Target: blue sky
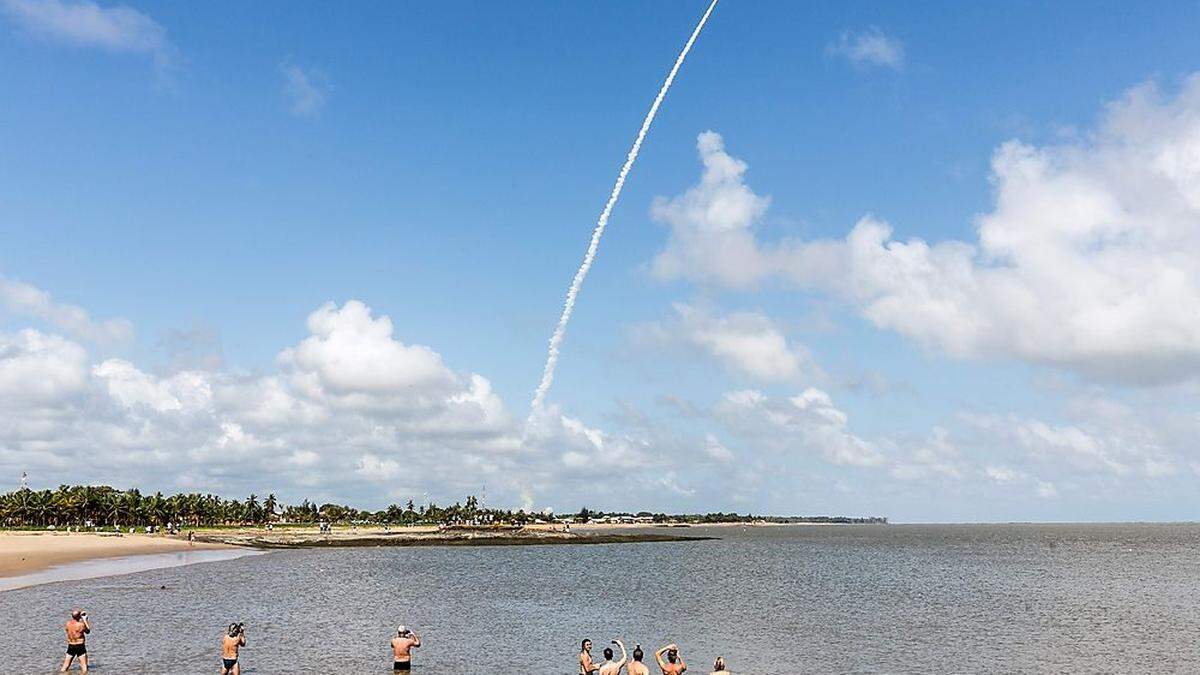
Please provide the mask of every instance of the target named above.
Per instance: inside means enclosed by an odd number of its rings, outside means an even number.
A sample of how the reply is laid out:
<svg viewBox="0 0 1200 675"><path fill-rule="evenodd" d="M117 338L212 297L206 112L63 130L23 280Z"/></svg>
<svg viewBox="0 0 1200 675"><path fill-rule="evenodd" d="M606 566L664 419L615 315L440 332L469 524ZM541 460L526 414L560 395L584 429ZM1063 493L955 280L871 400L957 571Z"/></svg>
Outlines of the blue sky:
<svg viewBox="0 0 1200 675"><path fill-rule="evenodd" d="M0 471L14 479L25 469L40 483L104 480L156 489L252 490L381 504L410 496L449 499L484 485L506 505L879 514L910 520L1194 519L1197 507L1196 392L1200 249L1191 233L1200 222L1200 106L1195 79L1200 4L722 3L665 100L615 212L570 327L548 411L526 420L551 328L603 201L655 91L707 3L376 3L348 6L0 0L0 389L11 425L0 436ZM730 195L769 197L769 204L708 222L685 213L685 193L702 179L697 137L710 130L721 140L709 159L746 163L693 196L708 208ZM850 243L866 216L891 228L877 245ZM930 248L902 253L893 245L913 238ZM298 416L269 416L272 399ZM679 205L673 222L655 203ZM246 393L275 387L277 400Z"/></svg>

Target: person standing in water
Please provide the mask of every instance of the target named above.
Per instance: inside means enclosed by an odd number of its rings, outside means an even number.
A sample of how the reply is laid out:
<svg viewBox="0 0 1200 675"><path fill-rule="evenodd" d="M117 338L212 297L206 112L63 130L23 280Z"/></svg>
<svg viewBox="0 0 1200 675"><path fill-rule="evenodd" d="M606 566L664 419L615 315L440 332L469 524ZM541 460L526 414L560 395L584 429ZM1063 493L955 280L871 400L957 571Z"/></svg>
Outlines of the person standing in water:
<svg viewBox="0 0 1200 675"><path fill-rule="evenodd" d="M584 639L581 644L581 650L578 656L579 666L579 675L590 675L600 669L594 664L591 656L592 642L590 639Z"/></svg>
<svg viewBox="0 0 1200 675"><path fill-rule="evenodd" d="M656 652L656 660L663 675L680 675L687 670L686 664L681 657L677 646L675 642L663 647Z"/></svg>
<svg viewBox="0 0 1200 675"><path fill-rule="evenodd" d="M91 629L87 613L80 610L72 610L70 618L65 625L67 644L67 650L60 672L67 672L75 659L79 659L81 672L88 673L88 659L86 645L86 636Z"/></svg>
<svg viewBox="0 0 1200 675"><path fill-rule="evenodd" d="M628 662L627 675L650 675L649 669L643 664L644 653L640 645L636 645L632 653L632 661Z"/></svg>
<svg viewBox="0 0 1200 675"><path fill-rule="evenodd" d="M243 623L233 623L228 626L226 634L222 636L222 664L221 675L240 675L241 671L239 661L240 647L247 645Z"/></svg>
<svg viewBox="0 0 1200 675"><path fill-rule="evenodd" d="M722 657L718 656L714 662L713 671L710 675L732 675L730 671L727 668L725 661Z"/></svg>
<svg viewBox="0 0 1200 675"><path fill-rule="evenodd" d="M622 641L617 639L612 642L620 648L622 656L619 661L613 661L614 651L610 648L605 648L604 653L605 661L600 667L598 671L598 675L618 675L627 662L627 653Z"/></svg>
<svg viewBox="0 0 1200 675"><path fill-rule="evenodd" d="M411 649L421 647L421 641L419 636L402 625L397 628L397 635L390 641L393 652L393 672L399 672L411 671Z"/></svg>

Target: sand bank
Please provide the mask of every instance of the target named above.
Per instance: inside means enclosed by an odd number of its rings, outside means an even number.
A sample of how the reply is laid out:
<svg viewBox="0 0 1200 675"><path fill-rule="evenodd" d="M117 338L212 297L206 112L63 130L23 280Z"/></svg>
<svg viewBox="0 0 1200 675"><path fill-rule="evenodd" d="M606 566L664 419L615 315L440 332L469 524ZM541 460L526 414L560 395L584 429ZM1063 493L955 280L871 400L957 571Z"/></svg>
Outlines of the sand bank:
<svg viewBox="0 0 1200 675"><path fill-rule="evenodd" d="M170 538L162 535L66 533L36 532L0 532L0 577L10 577L28 574L59 565L96 559L186 551L230 548L218 542L198 542L191 544L185 540Z"/></svg>
<svg viewBox="0 0 1200 675"><path fill-rule="evenodd" d="M694 536L677 531L650 531L644 528L638 531L618 531L614 528L558 529L533 527L519 528L460 528L414 527L394 528L372 527L339 527L328 533L322 533L316 528L280 527L270 531L260 528L198 530L196 537L198 541L268 549L367 546L479 546L570 545L688 541L712 539L712 537Z"/></svg>

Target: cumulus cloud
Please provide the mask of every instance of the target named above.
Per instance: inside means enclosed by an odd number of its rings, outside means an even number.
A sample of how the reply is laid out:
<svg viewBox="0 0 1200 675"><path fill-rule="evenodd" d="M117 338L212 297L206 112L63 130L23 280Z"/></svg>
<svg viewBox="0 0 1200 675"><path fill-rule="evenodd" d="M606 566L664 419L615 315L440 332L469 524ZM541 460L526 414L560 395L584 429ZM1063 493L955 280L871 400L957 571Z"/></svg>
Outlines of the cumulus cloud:
<svg viewBox="0 0 1200 675"><path fill-rule="evenodd" d="M687 494L687 476L675 472L653 440L636 435L609 433L549 406L527 422L515 421L487 378L450 369L433 348L399 341L390 317L376 315L363 302L322 305L308 316L308 336L279 352L275 372L256 374L199 368L158 375L122 358L93 361L84 345L30 328L0 338L0 471L26 471L58 481L78 480L154 486L166 489L202 489L225 493L270 490L286 495L356 501L417 497L426 492L438 499L458 498L486 487L495 498L522 501L562 499L573 509L588 495L598 500L611 496L597 480L597 472L628 471L627 484L676 495Z"/></svg>
<svg viewBox="0 0 1200 675"><path fill-rule="evenodd" d="M885 35L879 27L873 27L857 32L846 31L840 34L837 40L826 47L827 56L844 58L854 65L861 67L871 66L902 70L905 64L905 48L900 40Z"/></svg>
<svg viewBox="0 0 1200 675"><path fill-rule="evenodd" d="M759 242L753 227L768 203L743 184L745 164L727 155L719 136L707 131L698 141L704 172L700 183L675 199L657 201L653 213L671 225L671 237L653 267L660 275L742 288L774 276L802 288L822 290L850 304L872 323L954 357L1006 358L1051 365L1103 381L1144 384L1177 381L1200 373L1200 233L1200 74L1189 77L1175 97L1166 96L1152 85L1139 86L1108 107L1097 130L1080 142L1040 148L1013 140L1000 146L992 160L995 207L977 218L977 241L896 240L890 225L874 216L863 217L842 240ZM725 227L712 227L712 213L737 214L718 219Z"/></svg>
<svg viewBox="0 0 1200 675"><path fill-rule="evenodd" d="M108 51L144 54L151 57L160 67L168 65L172 50L164 28L149 16L124 5L103 7L89 0L0 0L0 8L15 23L30 34L78 47L103 49Z"/></svg>
<svg viewBox="0 0 1200 675"><path fill-rule="evenodd" d="M1012 415L967 415L966 419L975 427L985 432L993 444L998 444L1021 453L1021 458L1042 469L1077 474L1104 474L1118 477L1137 476L1152 478L1171 475L1177 472L1177 453L1171 450L1172 444L1152 429L1133 419L1119 421L1097 416L1074 423L1054 423ZM998 470L989 474L995 481L1006 482L1018 478L1018 474Z"/></svg>
<svg viewBox="0 0 1200 675"><path fill-rule="evenodd" d="M305 69L297 65L286 63L281 66L281 71L284 78L284 92L289 102L291 112L295 115L302 117L313 117L320 113L326 103L329 87L327 79L320 71Z"/></svg>
<svg viewBox="0 0 1200 675"><path fill-rule="evenodd" d="M76 338L108 346L129 341L133 336L132 324L124 319L95 320L82 308L75 305L55 302L49 293L29 284L0 276L0 306L12 314L34 317Z"/></svg>
<svg viewBox="0 0 1200 675"><path fill-rule="evenodd" d="M845 413L834 406L828 394L811 386L799 394L785 399L773 399L756 390L744 390L727 393L715 407L714 416L732 432L782 450L815 453L832 464L865 467L877 467L885 464L885 457L874 444L848 431L848 419Z"/></svg>
<svg viewBox="0 0 1200 675"><path fill-rule="evenodd" d="M794 381L812 367L810 355L803 345L790 342L776 323L764 314L757 312L742 312L721 316L713 316L703 308L684 303L674 303L674 321L642 325L633 330L635 337L663 346L686 345L716 360L734 373L762 383Z"/></svg>

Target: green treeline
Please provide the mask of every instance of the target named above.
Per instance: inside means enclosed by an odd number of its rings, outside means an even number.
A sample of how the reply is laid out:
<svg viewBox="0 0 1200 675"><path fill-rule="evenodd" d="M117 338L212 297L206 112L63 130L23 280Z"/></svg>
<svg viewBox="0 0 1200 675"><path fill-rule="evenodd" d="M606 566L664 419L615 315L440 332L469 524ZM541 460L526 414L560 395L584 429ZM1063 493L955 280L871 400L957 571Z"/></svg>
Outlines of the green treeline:
<svg viewBox="0 0 1200 675"><path fill-rule="evenodd" d="M150 526L203 527L276 524L349 523L406 525L426 524L431 525L518 525L555 520L555 514L481 508L475 495L443 508L433 503L417 506L410 500L404 505L393 504L379 511L360 510L350 506L331 503L317 504L306 499L297 504L284 505L271 493L264 498L251 494L243 500L228 499L212 494L184 493L165 496L160 492L145 495L136 489L122 490L108 486L60 486L56 489L33 490L25 488L0 495L0 527L143 527ZM830 516L804 516L782 517L743 515L732 513L684 514L611 512L593 511L585 507L578 512L556 520L569 522L684 523L690 524L767 522L780 523L887 523L887 518L853 518Z"/></svg>

